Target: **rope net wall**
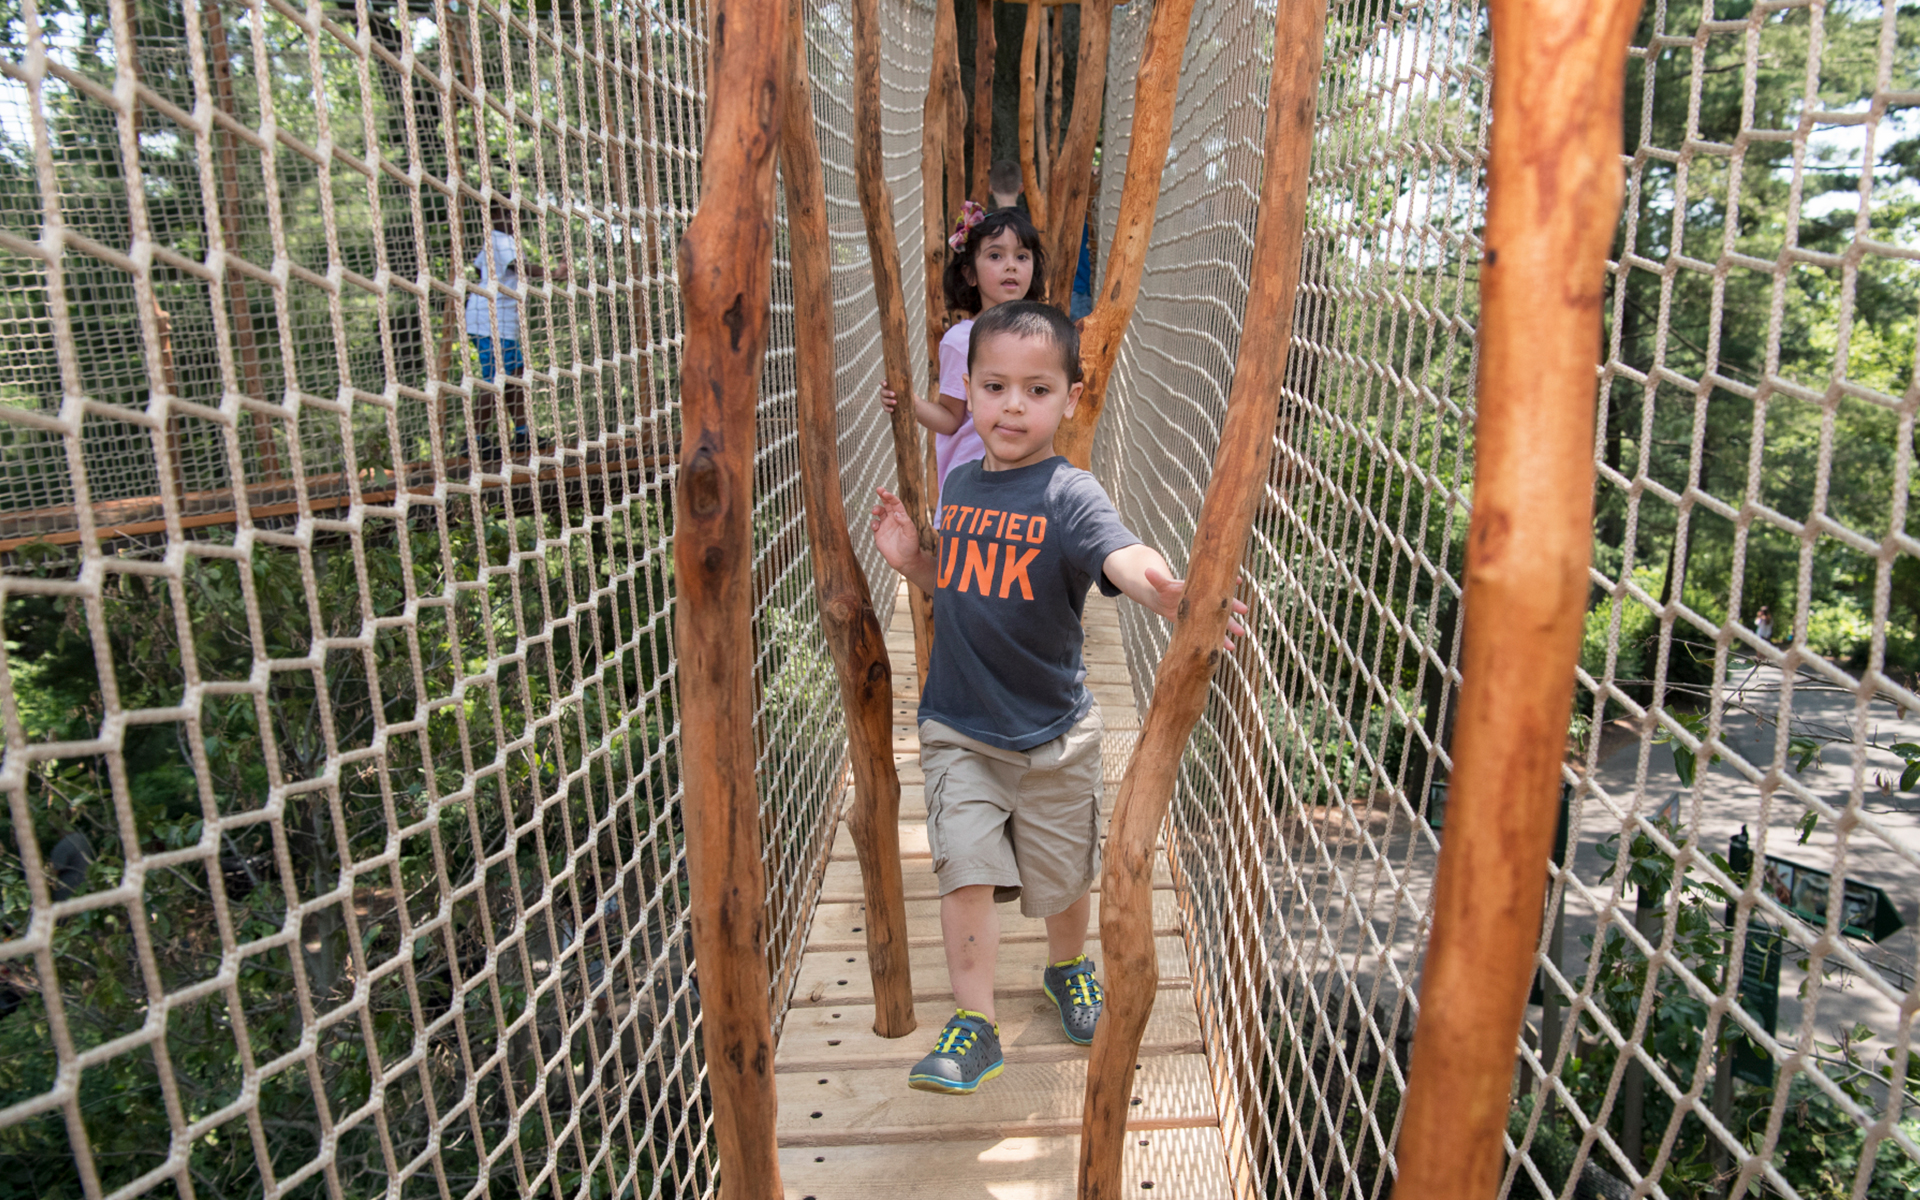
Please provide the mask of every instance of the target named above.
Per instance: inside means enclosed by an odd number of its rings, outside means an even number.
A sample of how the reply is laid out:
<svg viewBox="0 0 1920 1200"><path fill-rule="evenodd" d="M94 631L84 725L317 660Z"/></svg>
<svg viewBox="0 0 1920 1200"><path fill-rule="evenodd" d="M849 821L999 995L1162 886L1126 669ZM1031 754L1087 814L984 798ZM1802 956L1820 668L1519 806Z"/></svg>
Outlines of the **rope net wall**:
<svg viewBox="0 0 1920 1200"><path fill-rule="evenodd" d="M0 1195L709 1196L716 1190L679 826L670 543L681 329L673 249L698 200L707 17L697 5L187 4L35 5L16 10L0 70L0 443L5 813L0 865ZM790 285L781 230L773 340L761 396L755 516L760 770L775 1014L783 1013L843 790L845 728L814 605L796 473ZM808 29L835 238L842 460L850 503L891 475L874 308L852 178L849 21L823 4ZM918 128L931 9L886 2L885 140L910 293L918 286Z"/></svg>
<svg viewBox="0 0 1920 1200"><path fill-rule="evenodd" d="M1916 820L1915 543L1909 512L1920 278L1914 162L1920 13L1873 3L1710 4L1649 3L1628 66L1627 197L1609 280L1599 403L1594 585L1565 765L1565 848L1556 852L1509 1124L1504 1196L1907 1196L1920 1180L1915 968L1920 825ZM1296 1196L1389 1195L1444 806L1472 463L1477 273L1490 99L1486 12L1476 3L1336 3L1331 6L1302 284L1272 479L1244 572L1256 635L1224 665L1185 765L1168 830L1232 1169L1259 1194ZM1179 555L1194 529L1219 433L1247 288L1274 17L1260 4L1200 5L1190 37L1143 293L1117 368L1094 465L1141 536ZM1137 0L1117 15L1101 186L1116 213L1147 5ZM1144 700L1167 630L1123 606L1130 661Z"/></svg>

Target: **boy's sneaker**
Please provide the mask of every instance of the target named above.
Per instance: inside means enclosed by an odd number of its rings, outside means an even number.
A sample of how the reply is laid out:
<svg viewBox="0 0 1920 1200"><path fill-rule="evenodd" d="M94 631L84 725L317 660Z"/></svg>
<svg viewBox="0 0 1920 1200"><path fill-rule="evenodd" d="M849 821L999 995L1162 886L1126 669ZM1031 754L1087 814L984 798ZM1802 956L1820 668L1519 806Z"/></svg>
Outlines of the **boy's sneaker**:
<svg viewBox="0 0 1920 1200"><path fill-rule="evenodd" d="M971 1094L984 1082L998 1076L1005 1068L996 1024L980 1013L957 1009L937 1038L935 1049L911 1070L908 1083L915 1089L946 1094Z"/></svg>
<svg viewBox="0 0 1920 1200"><path fill-rule="evenodd" d="M1071 960L1046 967L1043 978L1043 988L1046 994L1057 1006L1062 1027L1068 1038L1079 1045L1091 1045L1104 1002L1103 991L1095 976L1095 964L1083 954Z"/></svg>

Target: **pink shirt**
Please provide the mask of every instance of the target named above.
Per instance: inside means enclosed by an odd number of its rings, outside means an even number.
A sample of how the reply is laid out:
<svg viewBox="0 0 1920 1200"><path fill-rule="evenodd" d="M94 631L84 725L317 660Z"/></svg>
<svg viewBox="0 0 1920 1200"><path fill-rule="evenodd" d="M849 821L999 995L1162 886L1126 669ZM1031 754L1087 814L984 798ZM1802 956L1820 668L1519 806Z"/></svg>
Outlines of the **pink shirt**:
<svg viewBox="0 0 1920 1200"><path fill-rule="evenodd" d="M966 400L964 377L967 373L967 357L973 318L968 318L958 323L943 336L940 345L940 394ZM969 416L964 417L960 428L953 434L934 434L940 488L944 489L947 476L958 465L985 458L984 445Z"/></svg>

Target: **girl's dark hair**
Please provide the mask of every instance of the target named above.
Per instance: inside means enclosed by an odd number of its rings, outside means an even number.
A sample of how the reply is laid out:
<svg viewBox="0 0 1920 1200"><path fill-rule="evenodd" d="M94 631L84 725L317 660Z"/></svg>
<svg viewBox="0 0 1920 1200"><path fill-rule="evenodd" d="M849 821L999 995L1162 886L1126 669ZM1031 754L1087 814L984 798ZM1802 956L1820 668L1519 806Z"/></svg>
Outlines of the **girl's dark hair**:
<svg viewBox="0 0 1920 1200"><path fill-rule="evenodd" d="M985 242L1009 230L1013 230L1021 245L1031 252L1033 259L1033 274L1025 300L1044 301L1046 297L1046 257L1039 232L1022 209L1004 208L989 213L971 229L962 250L950 254L943 281L946 300L950 310L979 314L981 307L981 297L976 284L967 282L962 269L971 264Z"/></svg>

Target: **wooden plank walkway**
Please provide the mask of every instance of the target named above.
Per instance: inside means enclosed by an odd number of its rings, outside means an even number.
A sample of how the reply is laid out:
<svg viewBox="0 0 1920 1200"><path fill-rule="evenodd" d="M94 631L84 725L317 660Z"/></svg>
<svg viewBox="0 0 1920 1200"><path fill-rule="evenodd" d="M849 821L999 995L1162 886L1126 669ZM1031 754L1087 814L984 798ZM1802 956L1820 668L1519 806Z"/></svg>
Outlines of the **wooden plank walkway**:
<svg viewBox="0 0 1920 1200"><path fill-rule="evenodd" d="M1046 954L1043 922L1021 918L1015 905L1001 907L1003 934L996 999L1007 1070L972 1097L945 1097L908 1089L905 1072L926 1053L953 1008L940 941L937 890L928 852L915 716L919 696L904 592L889 633L896 694L894 749L902 780L901 847L918 1030L903 1039L885 1040L872 1033L874 1010L864 945L860 877L847 826L839 829L776 1060L782 1176L788 1200L855 1200L866 1197L978 1200L1067 1200L1074 1195L1087 1050L1068 1042L1039 984ZM1163 981L1143 1044L1125 1170L1128 1184L1159 1200L1214 1200L1229 1195L1219 1125L1193 1001L1187 953L1170 876L1164 862L1156 869L1155 922ZM1094 593L1087 603L1086 664L1107 726L1105 808L1109 812L1139 724L1121 641L1116 604ZM1097 887L1090 954L1099 962Z"/></svg>

